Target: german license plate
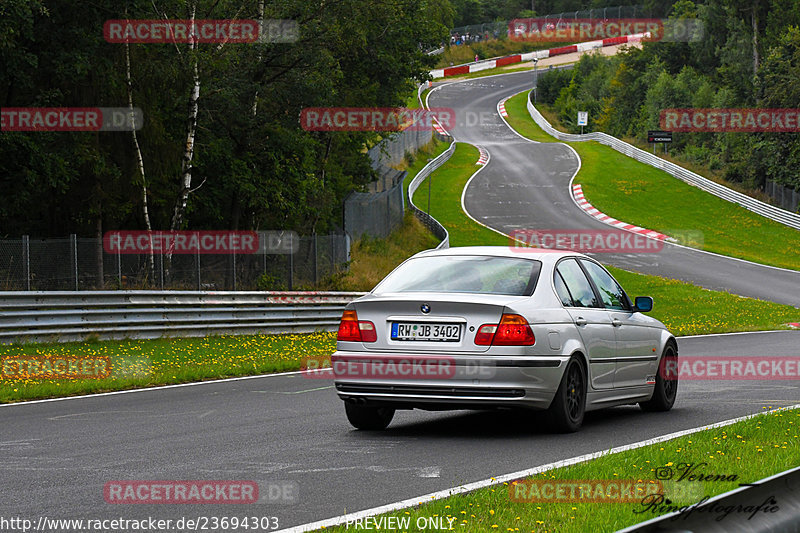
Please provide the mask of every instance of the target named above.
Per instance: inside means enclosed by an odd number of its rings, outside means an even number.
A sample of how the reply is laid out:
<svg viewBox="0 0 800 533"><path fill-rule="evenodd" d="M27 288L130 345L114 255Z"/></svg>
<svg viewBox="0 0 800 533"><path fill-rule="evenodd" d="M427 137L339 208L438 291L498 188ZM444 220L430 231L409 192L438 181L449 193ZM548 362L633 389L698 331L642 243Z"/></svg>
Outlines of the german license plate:
<svg viewBox="0 0 800 533"><path fill-rule="evenodd" d="M414 323L398 323L394 322L391 327L391 340L428 341L458 342L460 334L460 326L457 324Z"/></svg>

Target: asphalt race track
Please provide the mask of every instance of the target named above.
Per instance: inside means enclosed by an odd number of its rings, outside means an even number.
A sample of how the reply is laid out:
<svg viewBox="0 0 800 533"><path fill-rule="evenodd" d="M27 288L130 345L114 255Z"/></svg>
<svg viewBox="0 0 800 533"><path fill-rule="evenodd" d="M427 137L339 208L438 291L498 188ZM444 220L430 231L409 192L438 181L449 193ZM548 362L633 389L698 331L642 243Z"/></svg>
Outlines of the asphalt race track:
<svg viewBox="0 0 800 533"><path fill-rule="evenodd" d="M564 459L773 408L798 404L800 381L681 381L675 408L669 413L645 413L633 406L589 413L580 433L554 436L543 429L541 417L509 412L400 412L386 432L362 432L351 429L330 381L291 374L0 407L0 470L5 496L0 504L0 516L36 519L43 515L52 518L145 518L168 519L233 516L277 516L281 528L329 518ZM502 231L518 228L608 228L577 210L568 196L567 185L578 164L572 152L563 145L527 143L508 129L494 110L500 98L522 91L530 81L530 72L445 85L431 94L432 107L454 107L460 116L468 111L480 114L480 123L454 128L456 139L481 145L492 153L489 165L472 182L466 196L467 209L479 220ZM626 268L693 281L703 286L800 306L800 273L777 270L670 246L668 251L650 256L603 256L598 259ZM104 502L103 485L113 480L198 480L256 480L263 491L272 482L293 482L300 490L290 503L261 502L249 505L114 505ZM797 356L800 330L684 338L679 340L680 356Z"/></svg>
<svg viewBox="0 0 800 533"><path fill-rule="evenodd" d="M456 140L482 146L492 155L489 163L471 182L466 192L464 204L469 214L484 224L505 233L518 229L611 229L583 212L572 202L568 184L578 168L578 159L570 148L560 143L534 143L521 138L507 126L496 111L497 104L501 99L531 88L533 76L529 71L441 84L430 93L428 101L431 108L452 108L455 112L457 125L449 130ZM683 280L708 288L800 307L800 272L772 268L668 244L659 253L623 254L594 254L595 258L604 263L630 270ZM674 228L680 232L699 228Z"/></svg>
<svg viewBox="0 0 800 533"><path fill-rule="evenodd" d="M0 407L0 472L5 496L0 504L0 516L67 518L171 518L207 516L277 516L282 527L302 524L413 497L478 480L748 414L799 403L798 381L688 381L680 383L677 403L670 413L650 414L632 406L587 414L584 428L577 434L553 435L540 428L541 418L512 413L454 412L400 412L386 432L363 432L352 430L329 381L294 374L49 402ZM171 480L256 480L263 490L269 481L293 481L299 489L296 503L236 505L114 505L104 502L103 486L113 480ZM796 355L800 331L685 338L678 341L680 355L763 355L766 345L773 356Z"/></svg>

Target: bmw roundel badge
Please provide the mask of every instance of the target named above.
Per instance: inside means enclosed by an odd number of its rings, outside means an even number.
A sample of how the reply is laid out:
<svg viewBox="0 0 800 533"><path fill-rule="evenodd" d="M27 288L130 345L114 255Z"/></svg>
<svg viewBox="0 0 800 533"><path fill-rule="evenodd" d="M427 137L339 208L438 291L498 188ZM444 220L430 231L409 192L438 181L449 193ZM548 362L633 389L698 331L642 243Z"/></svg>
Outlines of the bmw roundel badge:
<svg viewBox="0 0 800 533"><path fill-rule="evenodd" d="M431 309L429 305L425 303L423 303L420 308L421 312L425 314L427 314L429 313Z"/></svg>

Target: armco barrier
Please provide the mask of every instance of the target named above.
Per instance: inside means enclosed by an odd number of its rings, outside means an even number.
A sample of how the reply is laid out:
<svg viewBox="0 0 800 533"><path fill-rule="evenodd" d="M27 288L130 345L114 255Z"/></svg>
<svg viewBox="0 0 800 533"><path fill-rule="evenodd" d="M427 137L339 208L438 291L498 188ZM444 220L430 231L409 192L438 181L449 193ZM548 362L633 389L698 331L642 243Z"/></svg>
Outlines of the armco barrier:
<svg viewBox="0 0 800 533"><path fill-rule="evenodd" d="M560 55L578 52L582 52L604 47L622 44L639 42L649 34L637 34L592 41L545 50L540 50L532 52L507 56L483 61L475 62L430 71L431 78L444 78L472 73L507 65L530 61L535 59L539 60Z"/></svg>
<svg viewBox="0 0 800 533"><path fill-rule="evenodd" d="M160 291L59 291L49 292L27 291L1 291L0 296L0 343L60 341L80 341L90 337L106 339L204 336L214 334L256 334L301 333L336 330L345 305L365 293L351 292L232 292Z"/></svg>
<svg viewBox="0 0 800 533"><path fill-rule="evenodd" d="M435 219L428 214L417 207L412 200L415 192L423 181L434 171L444 164L452 155L455 150L455 141L453 140L447 150L429 162L426 166L421 169L408 186L408 203L414 213L422 222L437 238L441 239L441 243L437 247L437 249L449 248L449 234L446 229Z"/></svg>
<svg viewBox="0 0 800 533"><path fill-rule="evenodd" d="M545 132L559 140L569 142L595 141L608 146L619 152L636 160L662 170L687 183L725 200L729 201L760 215L790 227L800 230L800 214L795 214L763 202L719 184L634 146L602 132L596 132L584 134L569 134L558 131L545 119L528 98L527 106L529 114L533 119Z"/></svg>

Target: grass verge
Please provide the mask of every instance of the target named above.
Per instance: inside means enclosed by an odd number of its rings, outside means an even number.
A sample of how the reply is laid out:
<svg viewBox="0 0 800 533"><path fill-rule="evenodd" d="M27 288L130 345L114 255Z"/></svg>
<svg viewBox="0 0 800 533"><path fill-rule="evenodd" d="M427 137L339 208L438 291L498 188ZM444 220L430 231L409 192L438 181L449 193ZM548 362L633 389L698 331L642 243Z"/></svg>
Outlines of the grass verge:
<svg viewBox="0 0 800 533"><path fill-rule="evenodd" d="M406 159L402 164L395 167L399 170L406 170L407 174L404 180L404 191L407 191L410 183L414 178L430 161L443 153L449 147L450 143L445 141L439 141L434 138L432 142L424 146L414 155L412 159Z"/></svg>
<svg viewBox="0 0 800 533"><path fill-rule="evenodd" d="M333 279L323 287L323 290L369 291L400 263L415 253L435 247L440 243L419 221L409 210L405 216L403 225L385 239L380 239L365 237L354 243L351 248L351 262L348 270L339 277Z"/></svg>
<svg viewBox="0 0 800 533"><path fill-rule="evenodd" d="M582 160L582 167L574 181L581 184L586 198L599 210L616 219L658 231L678 238L680 242L692 242L698 248L729 256L784 268L800 270L800 231L785 226L684 183L665 172L637 161L596 142L567 143L577 151ZM511 98L506 104L510 124L522 135L541 142L556 142L537 126L528 114L526 106L527 93L522 93Z"/></svg>
<svg viewBox="0 0 800 533"><path fill-rule="evenodd" d="M581 499L580 489L576 490L577 501L569 502L566 498L538 499L528 482L535 481L538 487L553 487L556 482L593 481L592 487L596 489L598 483L643 483L640 495L653 488L678 507L689 506L709 497L737 488L740 483L751 483L783 471L790 465L797 465L798 433L800 410L794 409L766 414L723 427L711 429L628 451L604 455L593 460L544 472L521 480L514 480L489 487L381 515L408 519L409 525L404 531L418 531L417 520L441 517L452 520L450 529L458 531L518 531L579 533L590 531L599 533L610 532L664 514L656 511L642 498L632 498L631 503L621 503L612 497L601 497L599 491ZM733 513L721 519L723 524L746 524L748 513ZM689 477L696 474L723 476L726 481L689 481ZM778 512L791 512L779 495L775 495ZM347 527L339 526L325 531L346 531ZM645 483L663 478L660 486ZM571 496L571 489L566 485L564 496ZM754 500L753 507L763 503Z"/></svg>
<svg viewBox="0 0 800 533"><path fill-rule="evenodd" d="M743 297L722 292L714 291L676 280L630 272L611 267L607 267L631 296L648 295L653 297L656 303L654 310L648 314L663 322L675 335L686 335L746 331L785 329L788 322L797 322L800 317L800 311L790 306ZM450 233L451 246L491 245L506 246L510 243L508 238L478 224L467 216L461 208L461 193L471 175L480 168L474 165L478 158L478 150L470 144L458 143L455 152L448 162L433 173L431 184L431 215L446 227ZM418 206L427 206L428 184L423 184L416 192L414 199Z"/></svg>
<svg viewBox="0 0 800 533"><path fill-rule="evenodd" d="M4 369L0 382L0 403L113 391L294 370L300 369L303 358L316 355L328 355L335 350L335 333L325 333L298 335L218 336L195 338L108 341L76 343L28 344L0 345L0 357L3 361ZM111 376L101 379L7 379L8 372L5 364L8 359L24 359L38 356L69 357L81 359L107 357L111 368ZM13 370L19 367L11 363Z"/></svg>
<svg viewBox="0 0 800 533"><path fill-rule="evenodd" d="M354 243L351 249L351 259L348 270L324 283L321 287L324 290L369 291L400 263L415 253L426 249L435 248L440 242L408 210L401 227L392 232L386 239L378 239L365 236ZM403 186L405 190L416 175L431 160L438 156L450 146L448 142L434 140L419 150L415 155L396 168L407 171Z"/></svg>

